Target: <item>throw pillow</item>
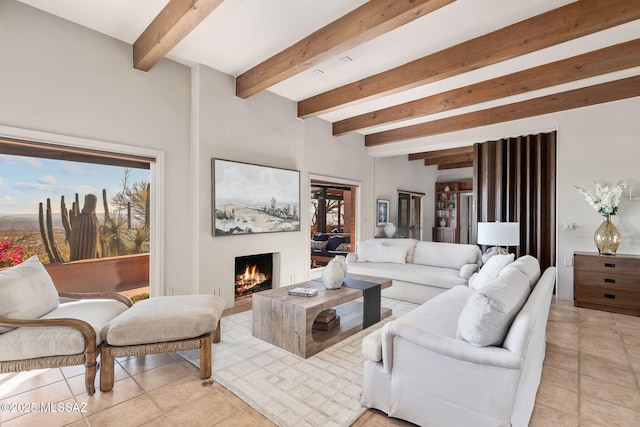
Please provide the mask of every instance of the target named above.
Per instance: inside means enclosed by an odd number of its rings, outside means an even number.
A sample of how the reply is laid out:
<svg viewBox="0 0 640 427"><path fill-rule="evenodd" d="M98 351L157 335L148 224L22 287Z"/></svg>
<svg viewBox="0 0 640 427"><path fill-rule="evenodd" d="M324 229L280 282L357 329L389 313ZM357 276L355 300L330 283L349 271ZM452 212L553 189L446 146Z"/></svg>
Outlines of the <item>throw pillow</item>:
<svg viewBox="0 0 640 427"><path fill-rule="evenodd" d="M22 263L0 272L0 317L5 317L17 319L36 319L48 313L58 307L59 300L57 291L48 273L37 257L33 256ZM0 327L0 334L15 328L9 327Z"/></svg>
<svg viewBox="0 0 640 427"><path fill-rule="evenodd" d="M377 248L380 246L375 243L367 241L360 241L356 243L357 262L374 262L377 258Z"/></svg>
<svg viewBox="0 0 640 427"><path fill-rule="evenodd" d="M528 298L530 289L527 277L519 271L513 271L492 281L470 297L460 314L457 325L457 336L475 346L481 347L488 346L500 346L503 342L506 335L514 319Z"/></svg>
<svg viewBox="0 0 640 427"><path fill-rule="evenodd" d="M396 239L378 239L382 240L382 244L386 246L401 247L407 248L406 263L413 263L413 258L417 241L413 239L405 238L398 238Z"/></svg>
<svg viewBox="0 0 640 427"><path fill-rule="evenodd" d="M329 241L321 241L311 240L311 249L313 250L324 251L327 246L328 242Z"/></svg>
<svg viewBox="0 0 640 427"><path fill-rule="evenodd" d="M345 239L343 236L331 236L328 241L327 245L326 250L330 251L334 251L340 244L344 243Z"/></svg>
<svg viewBox="0 0 640 427"><path fill-rule="evenodd" d="M336 249L336 251L341 252L349 252L350 248L350 244L345 242L345 243L340 244Z"/></svg>
<svg viewBox="0 0 640 427"><path fill-rule="evenodd" d="M531 289L533 289L541 275L541 271L539 261L534 257L530 255L525 255L520 257L510 264L504 269L500 273L501 276L504 273L509 269L514 268L526 275L529 281Z"/></svg>
<svg viewBox="0 0 640 427"><path fill-rule="evenodd" d="M329 239L329 235L325 233L321 233L317 232L313 234L312 240L319 241L326 241Z"/></svg>
<svg viewBox="0 0 640 427"><path fill-rule="evenodd" d="M482 267L479 272L474 274L470 277L468 285L472 288L477 291L492 280L498 277L499 274L502 269L514 261L515 255L513 254L507 254L505 255L496 255L491 257Z"/></svg>
<svg viewBox="0 0 640 427"><path fill-rule="evenodd" d="M403 264L406 262L408 248L405 247L393 246L378 245L376 255L376 262L394 263Z"/></svg>

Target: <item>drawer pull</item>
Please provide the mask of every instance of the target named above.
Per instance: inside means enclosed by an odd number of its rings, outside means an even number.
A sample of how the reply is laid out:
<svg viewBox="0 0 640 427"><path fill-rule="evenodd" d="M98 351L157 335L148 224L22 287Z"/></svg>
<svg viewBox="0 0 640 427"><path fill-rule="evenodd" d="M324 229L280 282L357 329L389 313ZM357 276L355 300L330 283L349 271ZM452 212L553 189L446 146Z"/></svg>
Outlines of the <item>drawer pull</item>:
<svg viewBox="0 0 640 427"><path fill-rule="evenodd" d="M606 293L605 292L604 297L610 299L614 299L617 297L613 294L610 294Z"/></svg>
<svg viewBox="0 0 640 427"><path fill-rule="evenodd" d="M616 283L616 279L606 278L605 277L604 282L609 283L615 284Z"/></svg>
<svg viewBox="0 0 640 427"><path fill-rule="evenodd" d="M608 268L615 268L616 264L614 263L604 263L604 266Z"/></svg>

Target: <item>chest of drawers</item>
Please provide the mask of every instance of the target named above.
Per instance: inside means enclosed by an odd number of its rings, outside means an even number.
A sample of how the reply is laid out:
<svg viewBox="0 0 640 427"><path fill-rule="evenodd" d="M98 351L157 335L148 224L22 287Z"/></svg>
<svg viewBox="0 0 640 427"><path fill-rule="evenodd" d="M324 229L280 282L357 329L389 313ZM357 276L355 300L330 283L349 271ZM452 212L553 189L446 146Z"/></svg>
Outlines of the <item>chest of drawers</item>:
<svg viewBox="0 0 640 427"><path fill-rule="evenodd" d="M574 252L574 305L576 306L625 314L640 316L640 256L634 255L601 256L595 253Z"/></svg>

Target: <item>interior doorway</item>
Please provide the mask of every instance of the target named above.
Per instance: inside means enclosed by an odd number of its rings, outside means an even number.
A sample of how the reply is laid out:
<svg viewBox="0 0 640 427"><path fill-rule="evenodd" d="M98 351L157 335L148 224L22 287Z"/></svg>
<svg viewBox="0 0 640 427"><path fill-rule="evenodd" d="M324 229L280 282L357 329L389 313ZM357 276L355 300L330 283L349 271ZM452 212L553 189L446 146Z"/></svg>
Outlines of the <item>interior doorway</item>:
<svg viewBox="0 0 640 427"><path fill-rule="evenodd" d="M410 238L418 240L422 240L422 199L425 193L418 193L398 190L398 203L397 236L399 237Z"/></svg>
<svg viewBox="0 0 640 427"><path fill-rule="evenodd" d="M336 255L345 255L355 249L356 236L357 200L357 185L328 181L312 178L310 182L310 217L311 257L310 262L311 268L323 267Z"/></svg>
<svg viewBox="0 0 640 427"><path fill-rule="evenodd" d="M460 193L459 197L460 209L459 219L460 223L460 243L464 243L466 244L470 243L472 234L473 214L473 193Z"/></svg>

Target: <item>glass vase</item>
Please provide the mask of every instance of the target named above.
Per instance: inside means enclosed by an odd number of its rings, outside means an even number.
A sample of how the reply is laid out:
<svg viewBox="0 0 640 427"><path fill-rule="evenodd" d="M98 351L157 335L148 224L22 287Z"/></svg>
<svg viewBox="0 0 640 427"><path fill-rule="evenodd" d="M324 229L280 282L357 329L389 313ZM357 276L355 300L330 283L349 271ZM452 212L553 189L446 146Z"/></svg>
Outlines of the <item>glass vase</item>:
<svg viewBox="0 0 640 427"><path fill-rule="evenodd" d="M621 242L621 235L617 227L612 223L609 215L607 215L602 223L595 232L594 237L594 241L598 249L600 255L615 255L618 248Z"/></svg>

